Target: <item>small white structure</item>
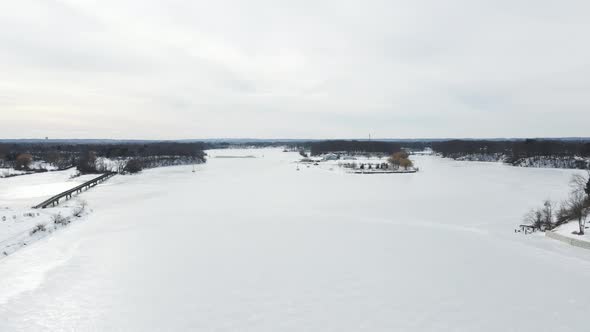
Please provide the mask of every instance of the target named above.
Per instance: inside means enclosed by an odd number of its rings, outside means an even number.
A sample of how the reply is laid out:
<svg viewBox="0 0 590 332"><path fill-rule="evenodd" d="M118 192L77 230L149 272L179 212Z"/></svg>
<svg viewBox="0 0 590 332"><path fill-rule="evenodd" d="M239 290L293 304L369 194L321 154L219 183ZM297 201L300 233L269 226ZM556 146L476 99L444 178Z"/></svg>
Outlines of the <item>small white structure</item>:
<svg viewBox="0 0 590 332"><path fill-rule="evenodd" d="M336 154L331 153L329 154L328 154L324 156L323 156L322 160L324 161L337 160L339 159L339 156Z"/></svg>

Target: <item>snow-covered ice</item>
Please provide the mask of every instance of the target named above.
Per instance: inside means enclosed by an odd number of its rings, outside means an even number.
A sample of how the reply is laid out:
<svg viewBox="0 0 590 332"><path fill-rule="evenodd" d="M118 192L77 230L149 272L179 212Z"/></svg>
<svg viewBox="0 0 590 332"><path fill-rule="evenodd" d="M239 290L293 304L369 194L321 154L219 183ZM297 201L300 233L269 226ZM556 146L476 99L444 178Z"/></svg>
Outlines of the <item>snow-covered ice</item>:
<svg viewBox="0 0 590 332"><path fill-rule="evenodd" d="M253 155L258 158L211 158L193 174L191 165L147 170L137 176L118 176L82 195L95 210L84 223L76 223L0 261L0 331L78 330L123 331L555 331L586 331L590 325L587 308L590 304L590 252L536 235L526 236L512 232L528 209L539 205L544 198L561 199L566 197L572 170L516 168L495 163L458 162L431 156L413 156L421 172L415 174L355 175L313 166L296 171L297 153L284 153L277 149L234 151L209 151L209 155Z"/></svg>

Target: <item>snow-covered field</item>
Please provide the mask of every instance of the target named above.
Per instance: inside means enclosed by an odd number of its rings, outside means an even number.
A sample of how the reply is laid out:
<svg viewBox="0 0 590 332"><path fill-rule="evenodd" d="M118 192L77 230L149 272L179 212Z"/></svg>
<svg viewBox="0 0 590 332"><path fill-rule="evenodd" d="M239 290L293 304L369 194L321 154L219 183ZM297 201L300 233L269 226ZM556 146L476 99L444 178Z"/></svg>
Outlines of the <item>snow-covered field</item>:
<svg viewBox="0 0 590 332"><path fill-rule="evenodd" d="M0 259L16 250L45 235L40 233L31 236L30 231L39 224L50 226L52 215L60 214L65 217L71 215L71 210L79 205L79 200L74 200L55 208L35 210L31 207L51 197L64 191L75 187L97 176L96 174L73 177L77 172L74 168L67 170L33 174L8 178L0 179Z"/></svg>
<svg viewBox="0 0 590 332"><path fill-rule="evenodd" d="M94 211L83 223L74 223L0 261L0 331L76 330L81 331L495 331L586 331L590 326L590 250L578 249L537 234L526 236L512 232L526 211L546 198L563 199L567 194L571 170L517 168L494 163L461 162L430 156L412 156L420 170L417 174L355 175L313 166L295 171L299 154L270 150L208 151L211 156L253 155L258 158L211 158L193 174L191 165L147 170L136 176L118 176L82 195Z"/></svg>
<svg viewBox="0 0 590 332"><path fill-rule="evenodd" d="M72 177L78 172L73 168L67 170L33 174L24 176L20 176L3 179L0 179L0 207L12 207L27 208L42 202L42 201L62 192L77 186L98 176L94 174Z"/></svg>

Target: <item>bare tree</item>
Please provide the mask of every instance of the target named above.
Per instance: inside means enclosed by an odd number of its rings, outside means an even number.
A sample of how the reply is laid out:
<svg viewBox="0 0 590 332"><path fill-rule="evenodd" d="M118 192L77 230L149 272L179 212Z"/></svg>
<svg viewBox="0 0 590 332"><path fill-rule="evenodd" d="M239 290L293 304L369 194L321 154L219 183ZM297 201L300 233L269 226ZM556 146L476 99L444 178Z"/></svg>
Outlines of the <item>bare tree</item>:
<svg viewBox="0 0 590 332"><path fill-rule="evenodd" d="M59 152L57 151L50 151L46 154L45 158L47 162L55 166L59 166L61 158L61 156Z"/></svg>
<svg viewBox="0 0 590 332"><path fill-rule="evenodd" d="M126 166L128 161L125 159L119 159L115 161L114 160L115 167L115 171L120 174L124 172Z"/></svg>
<svg viewBox="0 0 590 332"><path fill-rule="evenodd" d="M578 192L587 196L590 196L590 169L588 172L587 170L587 175L585 176L581 174L577 174L573 175L571 180L570 181L570 186L572 190L572 192Z"/></svg>
<svg viewBox="0 0 590 332"><path fill-rule="evenodd" d="M109 168L107 162L105 158L97 158L95 162L96 171L101 173L109 171Z"/></svg>
<svg viewBox="0 0 590 332"><path fill-rule="evenodd" d="M590 211L590 169L586 176L579 174L573 176L570 182L570 187L573 189L567 202L567 206L570 213L570 217L578 220L579 226L579 234L582 235L584 234L586 218Z"/></svg>
<svg viewBox="0 0 590 332"><path fill-rule="evenodd" d="M542 214L542 223L545 230L550 229L552 229L554 223L553 220L553 216L554 204L550 200L546 200L543 205Z"/></svg>
<svg viewBox="0 0 590 332"><path fill-rule="evenodd" d="M388 158L388 162L392 164L395 169L399 168L400 165L402 161L403 160L408 158L408 154L406 152L400 151L402 152L397 152L393 154Z"/></svg>
<svg viewBox="0 0 590 332"><path fill-rule="evenodd" d="M400 160L400 164L398 164L406 170L410 167L414 166L413 165L412 161L409 159L405 158Z"/></svg>
<svg viewBox="0 0 590 332"><path fill-rule="evenodd" d="M543 211L540 209L532 209L526 214L524 218L524 222L531 225L536 228L540 229L543 224L544 220L543 215Z"/></svg>
<svg viewBox="0 0 590 332"><path fill-rule="evenodd" d="M29 169L33 159L31 155L29 154L21 154L17 156L16 160L15 169L20 170L25 169Z"/></svg>
<svg viewBox="0 0 590 332"><path fill-rule="evenodd" d="M558 226L562 224L564 224L574 218L571 215L571 211L569 210L567 201L563 202L561 202L559 208L555 214L556 224Z"/></svg>
<svg viewBox="0 0 590 332"><path fill-rule="evenodd" d="M82 174L95 173L97 172L96 167L96 163L97 157L95 152L93 151L86 151L82 153L81 153L80 157L77 162L77 168Z"/></svg>
<svg viewBox="0 0 590 332"><path fill-rule="evenodd" d="M4 165L6 158L10 151L9 146L5 144L0 144L0 165Z"/></svg>
<svg viewBox="0 0 590 332"><path fill-rule="evenodd" d="M570 212L571 217L578 220L579 226L579 235L584 235L585 229L586 218L588 214L589 210L589 206L587 197L579 191L574 191L570 196L567 202L568 208Z"/></svg>

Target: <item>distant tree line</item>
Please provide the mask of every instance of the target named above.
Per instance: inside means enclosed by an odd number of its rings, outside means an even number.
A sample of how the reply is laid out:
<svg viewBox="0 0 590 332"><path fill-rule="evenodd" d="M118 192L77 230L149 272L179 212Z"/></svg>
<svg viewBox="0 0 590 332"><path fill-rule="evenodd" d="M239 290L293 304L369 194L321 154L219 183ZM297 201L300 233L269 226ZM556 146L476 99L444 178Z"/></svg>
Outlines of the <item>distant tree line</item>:
<svg viewBox="0 0 590 332"><path fill-rule="evenodd" d="M590 141L545 140L529 139L524 140L505 140L501 141L481 140L453 140L437 142L432 142L432 149L436 152L440 153L445 157L449 157L453 158L469 154L501 154L505 155L509 158L507 162L520 158L540 156L575 156L590 157Z"/></svg>
<svg viewBox="0 0 590 332"><path fill-rule="evenodd" d="M205 150L209 145L201 143L154 142L150 143L93 144L55 144L33 143L22 143L0 144L0 167L11 167L16 169L29 170L33 161L37 160L46 162L53 165L58 169L64 169L76 166L81 173L92 173L103 172L107 166L99 163L99 158L107 158L113 160L124 160L130 164L128 168L129 171L145 167L153 167L180 164L205 162ZM124 170L127 165L120 164L120 171Z"/></svg>
<svg viewBox="0 0 590 332"><path fill-rule="evenodd" d="M374 141L341 140L328 140L324 141L314 142L307 143L311 151L311 155L319 155L334 152L363 153L375 153L392 154L401 151L402 147L399 143L394 142Z"/></svg>

